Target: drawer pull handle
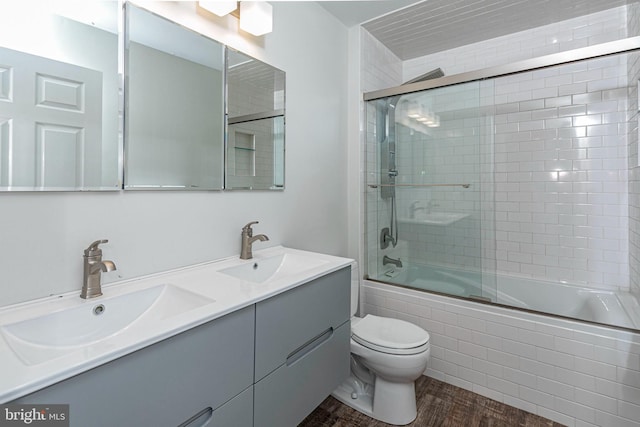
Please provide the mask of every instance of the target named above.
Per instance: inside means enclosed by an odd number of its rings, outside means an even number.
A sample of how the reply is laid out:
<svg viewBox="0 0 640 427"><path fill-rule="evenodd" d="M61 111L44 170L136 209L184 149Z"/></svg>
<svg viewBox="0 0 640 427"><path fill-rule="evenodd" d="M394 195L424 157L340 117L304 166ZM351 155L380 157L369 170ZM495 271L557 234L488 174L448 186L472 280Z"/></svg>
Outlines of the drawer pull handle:
<svg viewBox="0 0 640 427"><path fill-rule="evenodd" d="M208 407L193 416L183 423L177 427L203 427L207 425L211 419L213 415L213 409L210 407Z"/></svg>
<svg viewBox="0 0 640 427"><path fill-rule="evenodd" d="M326 330L310 340L297 349L290 353L286 360L286 365L289 366L293 364L311 352L325 342L330 339L335 329L331 327Z"/></svg>

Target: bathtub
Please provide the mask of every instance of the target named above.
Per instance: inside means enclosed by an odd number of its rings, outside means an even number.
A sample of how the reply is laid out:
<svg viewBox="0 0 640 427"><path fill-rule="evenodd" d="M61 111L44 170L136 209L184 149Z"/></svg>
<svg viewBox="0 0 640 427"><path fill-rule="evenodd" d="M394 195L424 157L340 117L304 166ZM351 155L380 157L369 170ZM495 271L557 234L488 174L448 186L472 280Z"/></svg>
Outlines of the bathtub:
<svg viewBox="0 0 640 427"><path fill-rule="evenodd" d="M389 269L377 277L369 278L381 282L460 297L490 301L502 305L575 319L633 329L640 329L640 305L635 297L627 292L616 292L543 281L500 275L484 275L484 283L489 283L483 287L483 273L407 263L403 267Z"/></svg>
<svg viewBox="0 0 640 427"><path fill-rule="evenodd" d="M567 426L640 427L640 408L637 403L640 392L640 331L569 318L573 316L597 318L599 322L613 322L629 326L630 320L619 308L626 309L622 295L564 285L556 285L504 277L495 278L505 287L509 279L517 282L511 290L498 292L501 304L484 304L473 300L413 288L429 282L439 291L449 291L447 284L460 296L470 296L479 291L477 274L446 269L410 266L379 279L364 279L360 285L360 315L370 314L401 319L421 326L430 333L431 357L425 375L558 422ZM540 311L550 309L535 306L545 304L552 309L562 308L562 315L548 315ZM611 300L617 301L618 312L606 309ZM507 301L526 309L514 309L503 304ZM550 286L552 293L544 294L540 287ZM412 285L401 283L400 275L405 276Z"/></svg>

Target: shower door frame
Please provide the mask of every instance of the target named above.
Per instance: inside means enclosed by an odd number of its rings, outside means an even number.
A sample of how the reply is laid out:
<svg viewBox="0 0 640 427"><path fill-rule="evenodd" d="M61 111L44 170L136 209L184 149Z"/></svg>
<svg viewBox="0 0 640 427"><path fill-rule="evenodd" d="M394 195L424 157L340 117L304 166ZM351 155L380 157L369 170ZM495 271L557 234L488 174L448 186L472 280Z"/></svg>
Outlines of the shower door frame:
<svg viewBox="0 0 640 427"><path fill-rule="evenodd" d="M420 92L427 90L473 82L478 82L509 75L521 73L603 57L640 51L640 36L637 36L591 46L543 56L511 63L424 81L364 93L362 98L365 102ZM365 186L371 189L388 186L380 182L369 182L365 179ZM496 303L479 299L478 301L492 304ZM638 93L638 104L640 104L640 89ZM640 80L637 85L640 88Z"/></svg>
<svg viewBox="0 0 640 427"><path fill-rule="evenodd" d="M431 89L509 75L573 62L640 50L640 36L637 36L591 46L543 56L511 63L453 75L394 87L375 91L363 93L363 101L370 101L393 96L413 93Z"/></svg>

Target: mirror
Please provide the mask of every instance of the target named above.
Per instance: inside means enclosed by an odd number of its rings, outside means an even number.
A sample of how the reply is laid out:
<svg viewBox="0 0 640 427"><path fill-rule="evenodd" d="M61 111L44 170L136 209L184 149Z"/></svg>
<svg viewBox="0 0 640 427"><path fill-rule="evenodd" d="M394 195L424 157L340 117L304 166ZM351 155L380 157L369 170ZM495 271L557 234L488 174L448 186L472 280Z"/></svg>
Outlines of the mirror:
<svg viewBox="0 0 640 427"><path fill-rule="evenodd" d="M285 127L285 72L237 51L227 48L227 134L226 189L279 190L284 189Z"/></svg>
<svg viewBox="0 0 640 427"><path fill-rule="evenodd" d="M126 15L125 46L125 190L215 190L223 188L224 119L224 47L219 43L150 12L127 3Z"/></svg>
<svg viewBox="0 0 640 427"><path fill-rule="evenodd" d="M0 191L61 191L116 190L120 188L120 172L119 101L120 81L118 73L118 3L110 1L39 2L36 8L32 2L12 2L11 6L4 7L0 16Z"/></svg>

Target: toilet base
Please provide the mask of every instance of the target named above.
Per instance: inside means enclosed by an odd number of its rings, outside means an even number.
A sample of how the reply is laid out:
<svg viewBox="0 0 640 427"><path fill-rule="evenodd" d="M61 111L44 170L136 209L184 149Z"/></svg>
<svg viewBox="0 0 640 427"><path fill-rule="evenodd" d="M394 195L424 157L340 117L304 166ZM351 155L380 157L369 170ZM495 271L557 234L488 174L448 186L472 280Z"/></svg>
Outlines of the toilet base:
<svg viewBox="0 0 640 427"><path fill-rule="evenodd" d="M354 392L353 383L353 377L350 377L341 384L332 392L332 396L341 402L354 409L368 416L375 418L373 415L373 397L372 393L364 391L360 393ZM354 399L354 393L358 396Z"/></svg>
<svg viewBox="0 0 640 427"><path fill-rule="evenodd" d="M376 376L375 386L367 385L363 388L358 384L362 383L352 375L333 391L332 396L341 402L366 415L389 424L398 425L406 425L415 420L417 414L414 382L406 383L391 383Z"/></svg>

